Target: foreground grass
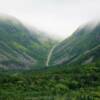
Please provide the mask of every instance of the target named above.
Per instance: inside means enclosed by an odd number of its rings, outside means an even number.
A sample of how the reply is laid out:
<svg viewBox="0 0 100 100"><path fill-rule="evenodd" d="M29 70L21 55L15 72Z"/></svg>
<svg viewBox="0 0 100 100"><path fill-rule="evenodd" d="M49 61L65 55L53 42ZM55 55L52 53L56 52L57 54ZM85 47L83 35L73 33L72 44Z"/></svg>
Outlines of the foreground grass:
<svg viewBox="0 0 100 100"><path fill-rule="evenodd" d="M5 71L1 70L0 73L0 100L100 100L100 64L98 61L97 63L93 63L88 65L78 66L77 65L69 66L63 65L59 67L51 68L47 68L42 70L34 71Z"/></svg>

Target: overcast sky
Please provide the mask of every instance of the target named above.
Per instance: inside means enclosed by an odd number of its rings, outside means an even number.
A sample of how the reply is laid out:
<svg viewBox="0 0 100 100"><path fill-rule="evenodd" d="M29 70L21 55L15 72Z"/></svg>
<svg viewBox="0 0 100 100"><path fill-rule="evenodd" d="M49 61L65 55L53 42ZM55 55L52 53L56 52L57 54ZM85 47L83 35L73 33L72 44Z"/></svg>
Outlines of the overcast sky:
<svg viewBox="0 0 100 100"><path fill-rule="evenodd" d="M56 35L58 37L64 38L72 34L75 29L80 25L92 19L99 18L100 16L100 0L0 0L0 13L3 13L11 15L16 17L22 21L32 25L38 28L39 29L47 32L54 35L54 36Z"/></svg>

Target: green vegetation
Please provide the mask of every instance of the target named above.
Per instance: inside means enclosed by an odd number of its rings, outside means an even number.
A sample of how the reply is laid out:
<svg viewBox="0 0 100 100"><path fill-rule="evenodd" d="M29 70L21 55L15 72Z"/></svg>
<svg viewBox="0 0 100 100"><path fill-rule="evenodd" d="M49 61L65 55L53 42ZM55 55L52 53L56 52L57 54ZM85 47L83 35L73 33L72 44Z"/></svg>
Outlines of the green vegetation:
<svg viewBox="0 0 100 100"><path fill-rule="evenodd" d="M80 65L82 66L77 65L73 65L67 66L66 64L61 66L57 66L49 68L46 68L38 70L20 71L22 70L18 71L11 70L7 71L1 70L0 73L0 100L100 100L100 63L98 60L98 62L85 65Z"/></svg>
<svg viewBox="0 0 100 100"><path fill-rule="evenodd" d="M88 24L79 28L71 37L65 40L55 47L53 51L51 48L56 42L54 41L43 33L37 30L30 27L24 25L17 20L18 19L7 17L1 17L0 15L0 100L100 100L100 24L97 24L95 27L90 24ZM47 58L49 52L50 55L50 50L54 52L51 52L51 58L49 63L49 67L45 67L45 65Z"/></svg>
<svg viewBox="0 0 100 100"><path fill-rule="evenodd" d="M75 59L71 61L71 63L82 64L88 64L92 62L94 62L98 60L100 61L100 45L98 45L98 46L90 50L86 51L86 52Z"/></svg>
<svg viewBox="0 0 100 100"><path fill-rule="evenodd" d="M52 54L52 56L50 62L51 65L57 64L68 63L66 64L71 63L71 61L76 59L78 57L82 55L86 52L89 51L94 48L98 46L99 44L100 46L100 26L99 22L97 25L94 25L93 23L89 23L85 25L78 28L72 35L73 36L71 36L60 43L54 50Z"/></svg>
<svg viewBox="0 0 100 100"><path fill-rule="evenodd" d="M0 67L2 67L6 69L28 69L34 67L44 67L44 65L45 65L48 53L52 46L55 42L48 36L45 35L45 33L39 31L33 28L34 29L31 29L27 26L23 25L20 21L15 18L13 18L9 16L0 16Z"/></svg>

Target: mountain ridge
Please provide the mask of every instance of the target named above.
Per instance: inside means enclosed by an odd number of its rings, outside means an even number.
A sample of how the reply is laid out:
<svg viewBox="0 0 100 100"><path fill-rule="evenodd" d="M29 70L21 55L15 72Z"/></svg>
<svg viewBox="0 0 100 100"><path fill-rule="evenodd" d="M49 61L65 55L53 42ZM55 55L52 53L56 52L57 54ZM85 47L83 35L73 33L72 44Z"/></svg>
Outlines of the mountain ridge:
<svg viewBox="0 0 100 100"><path fill-rule="evenodd" d="M49 51L49 50L55 42L45 35L45 33L43 33L37 30L30 30L21 22L17 19L13 17L9 16L0 16L0 67L7 69L26 69L33 68L38 66L39 67L45 66L45 62L47 55Z"/></svg>
<svg viewBox="0 0 100 100"><path fill-rule="evenodd" d="M61 64L62 62L62 64L66 62L67 63L71 61L73 59L74 59L85 52L86 51L91 49L95 47L100 44L100 23L96 23L95 25L90 24L93 22L83 25L76 30L71 36L60 43L54 50L52 54L51 61L50 60L51 65Z"/></svg>

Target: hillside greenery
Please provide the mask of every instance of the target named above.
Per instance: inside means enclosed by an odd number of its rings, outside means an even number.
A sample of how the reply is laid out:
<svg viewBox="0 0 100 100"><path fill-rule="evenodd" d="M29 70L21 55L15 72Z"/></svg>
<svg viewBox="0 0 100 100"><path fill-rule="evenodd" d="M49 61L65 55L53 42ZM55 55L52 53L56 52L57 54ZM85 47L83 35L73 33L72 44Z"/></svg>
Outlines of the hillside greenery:
<svg viewBox="0 0 100 100"><path fill-rule="evenodd" d="M74 32L74 34L60 43L58 45L54 46L59 41L54 41L43 32L40 31L32 27L28 26L26 26L19 21L15 18L7 16L3 16L2 18L0 15L0 100L100 100L100 24L87 24L80 27ZM45 65L47 61L50 53L51 53L49 65L47 68ZM55 48L52 50L53 45Z"/></svg>
<svg viewBox="0 0 100 100"><path fill-rule="evenodd" d="M63 65L47 68L35 70L13 70L1 70L0 73L0 100L100 100L100 63L98 60L97 62L85 65L69 65L69 66L65 64Z"/></svg>
<svg viewBox="0 0 100 100"><path fill-rule="evenodd" d="M52 54L51 59L49 64L52 65L60 64L65 63L71 63L71 61L76 59L78 57L82 55L86 52L89 51L94 48L98 46L99 44L100 46L100 25L98 22L95 26L93 23L88 23L88 24L81 26L72 34L73 35L63 41L58 45L57 45Z"/></svg>
<svg viewBox="0 0 100 100"><path fill-rule="evenodd" d="M0 67L7 69L28 69L34 67L43 67L45 65L48 53L54 43L54 42L50 37L45 35L46 34L42 32L37 30L37 29L30 30L29 27L26 26L18 20L17 19L10 16L0 16Z"/></svg>

